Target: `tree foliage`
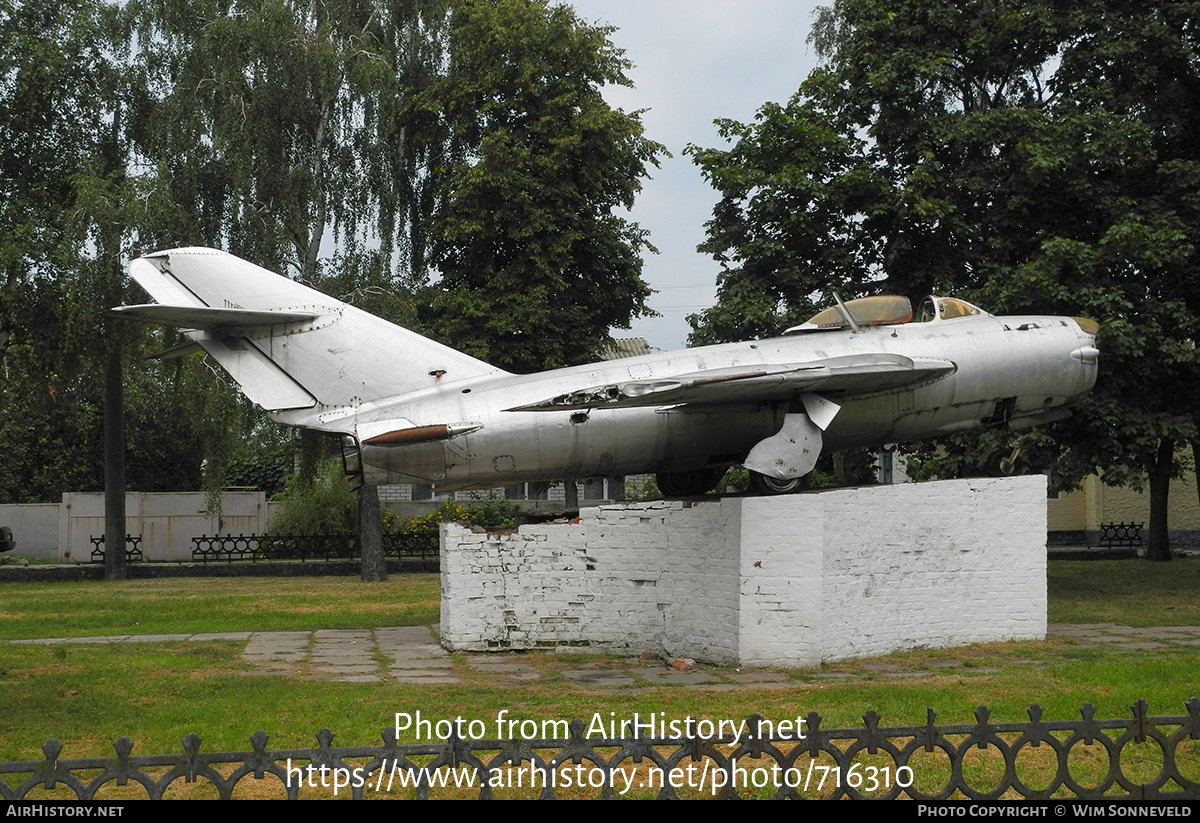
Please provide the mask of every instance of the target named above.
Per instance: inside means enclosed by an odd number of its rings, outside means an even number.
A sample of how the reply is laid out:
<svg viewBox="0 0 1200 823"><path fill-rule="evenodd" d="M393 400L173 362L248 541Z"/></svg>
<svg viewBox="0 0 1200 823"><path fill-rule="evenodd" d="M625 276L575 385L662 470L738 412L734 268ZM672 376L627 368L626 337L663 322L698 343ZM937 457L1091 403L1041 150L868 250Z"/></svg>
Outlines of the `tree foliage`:
<svg viewBox="0 0 1200 823"><path fill-rule="evenodd" d="M229 2L0 0L0 237L0 444L8 457L0 471L0 501L44 499L67 489L96 489L101 484L101 358L118 335L126 349L129 484L142 489L195 488L204 466L210 488L257 450L277 447L254 411L198 357L146 362L143 356L181 341L177 333L108 324L104 310L121 302L141 302L122 274L129 258L155 248L204 244L224 248L384 316L510 366L554 366L584 355L607 330L642 311L648 291L639 276L643 234L612 211L630 203L659 146L644 139L637 116L608 108L599 94L603 83L625 82L623 59L607 40L608 30L584 25L567 10L536 0L367 0L233 0Z"/></svg>
<svg viewBox="0 0 1200 823"><path fill-rule="evenodd" d="M67 490L97 490L103 486L103 377L108 354L119 341L126 351L127 461L130 481L143 491L200 488L202 464L217 468L244 436L246 408L227 385L196 359L147 362L142 357L178 341L178 336L147 328L129 328L106 318L106 308L135 297L128 289L122 266L161 212L153 175L146 174L129 131L135 73L129 68L130 32L125 8L92 0L52 3L36 0L0 5L0 138L7 148L0 163L0 254L5 278L0 293L0 439L6 458L0 473L0 500L7 502L48 500Z"/></svg>
<svg viewBox="0 0 1200 823"><path fill-rule="evenodd" d="M390 278L402 268L424 273L423 238L429 218L416 206L427 175L422 164L429 147L421 142L421 114L412 106L412 98L440 65L446 4L435 2L354 3L271 0L179 4L164 0L133 0L128 8L140 45L135 55L134 114L130 130L163 201L155 233L177 243L184 238L221 246L270 268L318 281L329 261L321 249L331 234L347 260Z"/></svg>
<svg viewBox="0 0 1200 823"><path fill-rule="evenodd" d="M614 325L625 326L645 310L649 289L641 279L641 254L649 248L642 230L612 212L631 207L647 169L664 147L645 139L639 117L610 108L600 93L604 84L631 85L624 73L629 64L607 39L611 29L584 25L568 7L521 1L472 2L458 4L451 18L448 71L420 97L424 110L440 113L446 133L433 259L441 274L430 323L443 340L502 367L525 371L568 365L590 358Z"/></svg>
<svg viewBox="0 0 1200 823"><path fill-rule="evenodd" d="M1165 548L1165 482L1176 469L1173 446L1197 438L1193 399L1200 300L1200 38L1194 25L1200 5L1192 0L1132 4L1118 0L990 0L974 2L943 0L838 0L819 14L813 40L824 61L787 105L766 105L752 124L722 123L732 149L689 149L721 195L704 248L725 264L718 306L693 319L695 341L773 333L809 310L811 296L836 288L855 294L956 292L994 311L1086 315L1101 320L1102 377L1087 407L1060 435L1074 448L1070 461L1058 463L1069 482L1086 469L1102 468L1107 482L1129 483L1149 474L1155 502L1150 545L1160 555Z"/></svg>
<svg viewBox="0 0 1200 823"><path fill-rule="evenodd" d="M289 480L284 491L278 498L280 507L268 525L267 533L274 535L331 535L357 532L359 509L357 498L345 482L340 459L332 459L324 462L311 480L295 475Z"/></svg>

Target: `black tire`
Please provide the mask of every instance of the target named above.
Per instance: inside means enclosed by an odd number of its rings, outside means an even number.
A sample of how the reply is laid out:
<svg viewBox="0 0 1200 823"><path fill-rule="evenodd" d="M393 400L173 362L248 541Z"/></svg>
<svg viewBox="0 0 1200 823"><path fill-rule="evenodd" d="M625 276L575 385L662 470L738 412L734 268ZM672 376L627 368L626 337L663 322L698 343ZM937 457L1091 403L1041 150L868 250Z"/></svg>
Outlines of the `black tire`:
<svg viewBox="0 0 1200 823"><path fill-rule="evenodd" d="M716 487L727 471L727 467L717 467L678 472L658 473L655 480L662 495L669 498L703 495Z"/></svg>
<svg viewBox="0 0 1200 823"><path fill-rule="evenodd" d="M804 488L804 477L798 477L787 480L781 480L751 470L750 475L750 486L755 493L762 496L769 496L794 493Z"/></svg>
<svg viewBox="0 0 1200 823"><path fill-rule="evenodd" d="M1012 450L1003 450L995 452L989 456L986 465L985 470L988 476L995 477L1003 477L1010 476L1016 473L1016 464L1011 458Z"/></svg>

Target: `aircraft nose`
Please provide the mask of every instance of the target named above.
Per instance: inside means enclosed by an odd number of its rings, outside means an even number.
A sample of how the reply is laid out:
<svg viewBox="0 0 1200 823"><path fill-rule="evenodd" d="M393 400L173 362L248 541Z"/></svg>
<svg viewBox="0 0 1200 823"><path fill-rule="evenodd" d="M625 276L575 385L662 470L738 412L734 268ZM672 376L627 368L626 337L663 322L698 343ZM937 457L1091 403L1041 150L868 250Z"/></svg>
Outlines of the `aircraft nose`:
<svg viewBox="0 0 1200 823"><path fill-rule="evenodd" d="M1092 365L1097 364L1100 352L1094 345L1095 337L1099 329L1099 322L1090 319L1077 317L1070 318L1076 323L1082 332L1090 338L1092 345L1085 345L1069 352L1071 358L1086 365Z"/></svg>
<svg viewBox="0 0 1200 823"><path fill-rule="evenodd" d="M1077 347L1069 352L1069 358L1080 364L1075 372L1079 380L1077 395L1081 395L1091 390L1095 384L1097 377L1100 352L1095 345L1096 335L1099 329L1099 322L1087 318L1072 317L1071 320L1076 323L1079 329L1083 334L1073 341Z"/></svg>

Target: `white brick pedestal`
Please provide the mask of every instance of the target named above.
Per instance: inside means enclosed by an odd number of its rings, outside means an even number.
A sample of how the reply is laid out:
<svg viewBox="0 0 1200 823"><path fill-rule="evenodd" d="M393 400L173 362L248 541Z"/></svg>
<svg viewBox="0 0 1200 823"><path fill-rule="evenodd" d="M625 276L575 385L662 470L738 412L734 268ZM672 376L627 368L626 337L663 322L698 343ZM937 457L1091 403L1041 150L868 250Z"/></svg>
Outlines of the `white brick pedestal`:
<svg viewBox="0 0 1200 823"><path fill-rule="evenodd" d="M697 504L668 502L616 505L583 510L578 524L527 526L514 535L480 535L454 524L443 525L441 627L444 646L466 650L530 649L581 646L618 654L650 652L746 666L815 666L825 661L881 655L915 647L937 648L1000 640L1044 638L1046 630L1046 484L1041 475L855 488L770 498L728 498Z"/></svg>

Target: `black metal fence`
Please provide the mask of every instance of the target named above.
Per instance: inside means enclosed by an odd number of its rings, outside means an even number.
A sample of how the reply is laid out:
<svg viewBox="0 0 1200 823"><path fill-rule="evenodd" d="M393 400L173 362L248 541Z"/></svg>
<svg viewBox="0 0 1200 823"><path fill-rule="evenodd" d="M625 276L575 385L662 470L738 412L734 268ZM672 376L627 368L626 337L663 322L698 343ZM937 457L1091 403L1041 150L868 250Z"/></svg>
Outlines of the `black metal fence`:
<svg viewBox="0 0 1200 823"><path fill-rule="evenodd" d="M353 559L359 557L359 544L357 536L352 534L316 535L281 535L277 536L240 534L193 537L193 562L228 562L274 560L314 560ZM438 536L415 536L386 533L383 537L384 555L390 557L438 557Z"/></svg>
<svg viewBox="0 0 1200 823"><path fill-rule="evenodd" d="M932 709L922 726L882 727L875 712L865 714L863 728L826 730L815 712L785 725L752 714L731 733L706 734L703 721L669 726L665 718L636 718L623 737L604 736L614 719L598 712L587 725L582 720L510 723L510 731L566 733L556 737L478 739L474 729L502 727L502 718L460 726L443 742L397 746L395 728L386 729L380 746L333 747L334 734L325 728L317 736L317 748L268 750L268 736L260 730L250 740L253 751L205 753L199 735L186 736L182 753L134 756L128 737L115 741L116 757L64 759L56 739L43 746L44 760L0 763L0 795L5 799L168 799L174 797L349 797L608 798L625 796L658 798L969 799L1131 798L1142 799L1200 799L1200 699L1192 696L1183 715L1150 717L1144 700L1135 704L1128 720L1097 720L1091 704L1084 704L1078 721L1046 721L1035 704L1024 723L991 723L987 707L977 708L975 724L937 725Z"/></svg>
<svg viewBox="0 0 1200 823"><path fill-rule="evenodd" d="M144 560L140 545L142 539L141 535L132 535L126 534L126 562L139 562ZM89 560L94 563L103 563L105 555L104 545L105 541L105 535L88 537L93 547Z"/></svg>
<svg viewBox="0 0 1200 823"><path fill-rule="evenodd" d="M1142 535L1143 523L1121 523L1113 523L1101 524L1101 533L1099 541L1100 546L1106 548L1120 547L1133 548L1143 546Z"/></svg>

